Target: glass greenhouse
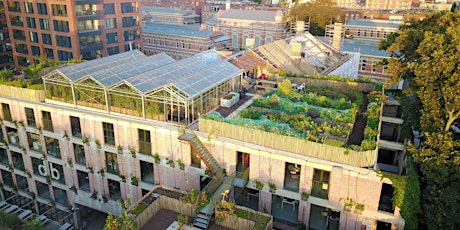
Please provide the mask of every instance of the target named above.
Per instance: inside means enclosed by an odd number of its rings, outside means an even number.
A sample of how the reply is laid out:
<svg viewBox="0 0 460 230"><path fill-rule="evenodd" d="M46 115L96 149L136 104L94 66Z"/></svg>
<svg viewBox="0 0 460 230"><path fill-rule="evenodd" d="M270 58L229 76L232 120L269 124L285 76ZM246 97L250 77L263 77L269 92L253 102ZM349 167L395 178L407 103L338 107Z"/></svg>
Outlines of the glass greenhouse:
<svg viewBox="0 0 460 230"><path fill-rule="evenodd" d="M190 124L197 120L199 116L215 108L219 103L219 99L232 91L240 90L241 85L242 71L227 61L223 60L215 50L209 50L183 60L176 61L164 53L152 56L146 56L138 50L132 51L65 67L54 70L43 77L46 96L48 100L71 104L76 107L88 107L107 111L107 113L115 113L172 123Z"/></svg>

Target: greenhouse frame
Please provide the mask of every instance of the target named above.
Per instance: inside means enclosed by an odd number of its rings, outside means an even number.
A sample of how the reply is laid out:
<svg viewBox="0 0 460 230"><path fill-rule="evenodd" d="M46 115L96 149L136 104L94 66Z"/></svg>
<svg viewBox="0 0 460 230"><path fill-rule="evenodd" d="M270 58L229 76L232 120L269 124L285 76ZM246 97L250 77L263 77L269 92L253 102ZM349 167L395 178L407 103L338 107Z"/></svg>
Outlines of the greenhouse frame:
<svg viewBox="0 0 460 230"><path fill-rule="evenodd" d="M163 53L151 56L147 56L138 50L134 50L116 55L64 67L54 70L43 77L46 99L64 104L68 104L78 107L87 107L95 109L104 110L108 113L121 114L176 124L189 125L198 120L199 116L217 107L221 98L233 91L241 90L242 70L225 60L214 50L209 50L195 55L189 58L177 61Z"/></svg>

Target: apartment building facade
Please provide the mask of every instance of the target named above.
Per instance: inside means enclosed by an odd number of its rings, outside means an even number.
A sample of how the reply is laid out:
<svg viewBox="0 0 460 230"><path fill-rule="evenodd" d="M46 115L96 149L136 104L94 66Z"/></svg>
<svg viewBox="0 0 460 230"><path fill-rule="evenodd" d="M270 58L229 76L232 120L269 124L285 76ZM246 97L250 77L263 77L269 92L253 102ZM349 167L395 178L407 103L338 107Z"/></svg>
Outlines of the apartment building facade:
<svg viewBox="0 0 460 230"><path fill-rule="evenodd" d="M127 51L134 48L141 48L140 36L141 32L139 1L122 2L113 0L95 1L27 1L23 0L13 1L4 1L6 9L6 14L13 52L15 66L19 69L38 62L38 57L42 56L63 61L71 59L77 59L81 57L86 60L90 60Z"/></svg>
<svg viewBox="0 0 460 230"><path fill-rule="evenodd" d="M5 69L12 69L14 66L12 52L10 37L5 10L5 6L3 1L1 1L0 4L0 70Z"/></svg>
<svg viewBox="0 0 460 230"><path fill-rule="evenodd" d="M246 48L247 39L253 39L254 41L252 47L257 47L277 40L284 39L289 35L285 27L286 26L283 20L283 12L279 10L275 11L250 10L234 9L229 9L224 11L222 10L215 15L215 18L206 23L207 27L215 31L219 31L231 37L232 41L231 47L234 49Z"/></svg>
<svg viewBox="0 0 460 230"><path fill-rule="evenodd" d="M144 53L149 55L158 54L164 52L174 59L178 60L190 57L196 54L210 49L214 49L218 51L225 50L230 47L230 37L222 34L222 32L203 29L199 26L174 24L156 23L143 23L143 31L142 35L143 43L143 49Z"/></svg>
<svg viewBox="0 0 460 230"><path fill-rule="evenodd" d="M219 106L218 100L229 92L238 90L241 85L242 71L226 61L222 61L218 54L211 50L180 61L175 61L163 54L146 57L139 50L63 68L44 76L45 91L35 91L34 97L15 97L4 95L0 97L2 121L1 125L0 168L0 179L3 185L0 194L2 200L35 204L30 207L40 214L45 213L50 218L54 217L60 223L73 221L68 218L59 218L48 214L62 212L67 217L71 206L118 214L122 211L116 200L131 198L135 202L158 184L186 191L203 188L209 176L206 169L216 172L216 165L210 166L211 158L229 174L248 175L241 178L243 184L235 184L229 196L240 205L271 214L275 220L294 225L301 221L311 228L348 229L403 229L404 222L399 213L399 208L392 206L393 187L391 181L376 174L374 159L381 158L379 168L397 174L402 174L402 151L390 156L399 160L384 161L386 154L369 152L355 154L351 149L347 158L357 159L347 163L328 158L334 148L320 147L318 143L308 142L312 149L322 148L325 152L315 156L286 151L269 145L247 142L242 139L225 137L225 131L218 128L223 124L202 120L199 116ZM389 125L384 131L389 143L387 148L404 147L402 143L394 143L395 125ZM346 199L351 199L365 206L364 212L348 210L344 204ZM183 124L194 134L193 143L184 139ZM210 153L197 152L196 144L204 146ZM384 116L398 117L398 112L387 112ZM392 111L397 111L397 103L389 103ZM188 127L198 121L199 130ZM303 193L312 194L308 200L303 200ZM386 119L390 124L400 118ZM107 73L107 67L114 72ZM258 183L266 185L259 188ZM164 78L151 77L159 75ZM145 103L129 103L133 101Z"/></svg>

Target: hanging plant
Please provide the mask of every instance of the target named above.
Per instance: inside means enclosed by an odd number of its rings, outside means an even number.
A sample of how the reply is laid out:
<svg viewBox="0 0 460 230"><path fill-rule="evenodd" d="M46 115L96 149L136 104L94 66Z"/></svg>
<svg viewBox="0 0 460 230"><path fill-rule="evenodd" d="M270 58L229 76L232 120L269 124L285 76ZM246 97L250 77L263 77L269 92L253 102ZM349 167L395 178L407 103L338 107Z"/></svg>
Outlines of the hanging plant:
<svg viewBox="0 0 460 230"><path fill-rule="evenodd" d="M139 182L137 177L133 176L131 178L131 184L135 186L138 186L138 182Z"/></svg>
<svg viewBox="0 0 460 230"><path fill-rule="evenodd" d="M153 157L155 161L156 164L160 164L161 160L159 154L157 153L153 155Z"/></svg>

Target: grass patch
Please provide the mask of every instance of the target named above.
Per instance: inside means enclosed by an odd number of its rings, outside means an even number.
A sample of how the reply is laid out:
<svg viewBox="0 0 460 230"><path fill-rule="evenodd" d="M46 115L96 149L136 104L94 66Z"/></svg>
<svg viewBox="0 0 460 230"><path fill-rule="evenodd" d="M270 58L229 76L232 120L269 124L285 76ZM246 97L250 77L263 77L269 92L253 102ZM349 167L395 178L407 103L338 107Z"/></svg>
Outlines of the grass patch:
<svg viewBox="0 0 460 230"><path fill-rule="evenodd" d="M132 213L136 215L136 216L143 212L147 207L148 206L142 203L140 203L134 207L131 212Z"/></svg>
<svg viewBox="0 0 460 230"><path fill-rule="evenodd" d="M271 218L266 216L261 215L256 213L250 212L245 210L237 209L236 212L235 212L238 217L251 220L255 222L255 224L253 228L251 229L256 230L261 230L265 229L268 223L270 222Z"/></svg>

